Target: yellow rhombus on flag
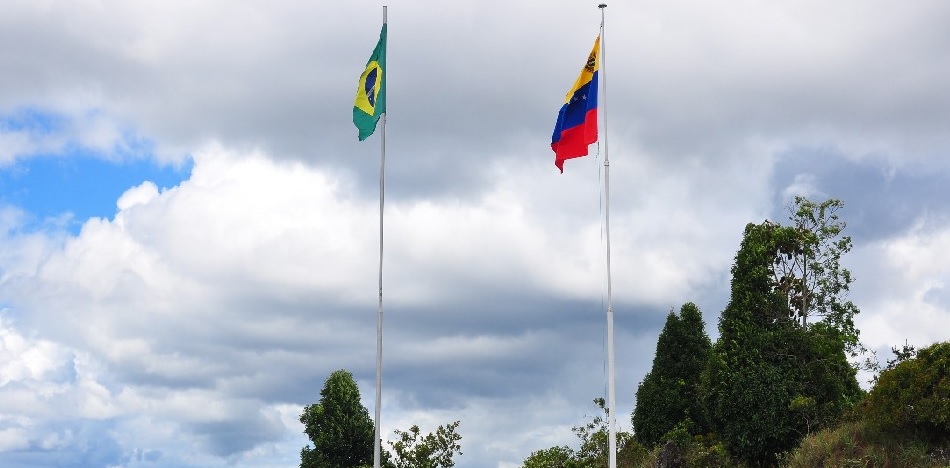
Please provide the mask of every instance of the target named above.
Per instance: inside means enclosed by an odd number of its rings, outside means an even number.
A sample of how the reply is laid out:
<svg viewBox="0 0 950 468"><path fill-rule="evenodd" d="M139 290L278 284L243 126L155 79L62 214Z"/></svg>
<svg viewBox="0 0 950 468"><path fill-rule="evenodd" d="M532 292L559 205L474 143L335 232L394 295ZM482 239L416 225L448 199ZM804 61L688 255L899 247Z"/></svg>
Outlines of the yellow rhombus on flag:
<svg viewBox="0 0 950 468"><path fill-rule="evenodd" d="M353 122L359 130L359 141L364 140L374 133L378 120L385 111L385 90L386 86L385 67L387 25L384 23L382 27L379 40L360 78L353 110Z"/></svg>

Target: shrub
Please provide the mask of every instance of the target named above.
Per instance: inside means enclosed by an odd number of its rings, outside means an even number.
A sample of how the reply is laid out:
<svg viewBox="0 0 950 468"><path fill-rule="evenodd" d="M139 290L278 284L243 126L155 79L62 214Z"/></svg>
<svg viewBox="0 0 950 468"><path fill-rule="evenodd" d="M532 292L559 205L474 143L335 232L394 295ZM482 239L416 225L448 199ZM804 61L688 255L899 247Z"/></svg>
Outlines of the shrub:
<svg viewBox="0 0 950 468"><path fill-rule="evenodd" d="M936 343L918 352L916 357L899 363L892 369L882 372L875 387L871 391L863 407L863 417L873 426L881 430L892 432L912 432L921 437L936 441L950 439L950 342Z"/></svg>

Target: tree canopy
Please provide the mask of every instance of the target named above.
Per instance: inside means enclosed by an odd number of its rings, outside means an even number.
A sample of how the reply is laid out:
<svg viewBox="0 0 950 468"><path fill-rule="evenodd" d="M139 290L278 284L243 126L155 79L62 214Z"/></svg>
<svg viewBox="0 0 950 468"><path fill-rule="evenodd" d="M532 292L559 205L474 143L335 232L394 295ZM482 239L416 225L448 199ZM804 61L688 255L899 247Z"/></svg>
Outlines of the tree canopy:
<svg viewBox="0 0 950 468"><path fill-rule="evenodd" d="M671 310L667 317L666 323L658 338L656 352L651 370L638 387L636 394L636 404L632 417L633 429L638 442L647 446L653 446L664 441L664 436L678 424L683 422L692 427L692 433L699 434L705 432L705 418L697 396L701 373L706 365L711 345L699 308L693 302L682 305L678 316Z"/></svg>
<svg viewBox="0 0 950 468"><path fill-rule="evenodd" d="M301 450L301 468L345 468L372 465L373 459L375 428L366 408L360 403L360 393L351 373L345 370L337 370L328 377L320 393L321 397L318 403L306 406L299 420L306 426L304 431L313 443L313 449L308 445Z"/></svg>
<svg viewBox="0 0 950 468"><path fill-rule="evenodd" d="M393 450L394 454L393 467L398 468L449 468L454 466L453 456L462 453L459 442L462 437L455 431L461 422L456 421L450 424L439 426L434 433L423 436L419 427L414 425L407 431L396 430L397 441L389 443Z"/></svg>
<svg viewBox="0 0 950 468"><path fill-rule="evenodd" d="M609 432L606 419L598 414L583 425L571 428L581 443L576 450L567 446L558 446L532 452L523 462L522 468L589 468L607 466L609 454ZM616 432L617 442L617 468L633 468L639 466L646 455L646 450L636 442L631 433L619 430ZM593 400L600 410L606 411L604 398L598 398Z"/></svg>
<svg viewBox="0 0 950 468"><path fill-rule="evenodd" d="M795 301L790 301L788 292L776 278L776 268L782 261L802 249L803 236L798 226L786 227L767 221L761 224L748 224L733 266L730 300L719 320L720 336L713 348L701 384L703 402L714 428L732 454L752 464L773 463L777 454L790 449L807 433L833 421L862 395L853 369L847 360L844 335L834 321L806 324L794 311Z"/></svg>
<svg viewBox="0 0 950 468"><path fill-rule="evenodd" d="M360 403L360 393L351 373L342 369L332 373L326 380L318 403L306 406L299 419L305 426L304 431L313 443L312 449L309 444L301 450L301 468L363 468L373 466L375 428L366 408ZM456 430L461 422L456 422L438 427L435 432L423 435L418 426L414 425L407 431L395 430L397 441L388 443L395 451L391 454L386 449L381 450L381 466L387 468L449 468L454 466L453 456L462 453L459 442L462 437Z"/></svg>
<svg viewBox="0 0 950 468"><path fill-rule="evenodd" d="M853 279L850 270L841 266L840 262L843 255L851 251L852 245L850 236L841 235L847 224L839 218L838 212L845 205L839 200L832 198L818 204L798 195L794 201L789 219L792 225L775 259L772 270L774 285L788 300L790 313L800 321L802 326L807 326L809 317L818 317L832 329L838 332L848 351L853 353L858 346L859 331L855 327L853 319L860 310L847 298Z"/></svg>
<svg viewBox="0 0 950 468"><path fill-rule="evenodd" d="M889 431L904 433L913 433L928 439L947 441L950 437L950 342L937 343L915 352L908 354L906 345L903 354L896 353L899 360L882 372L877 383L868 396L863 409L866 419L876 427Z"/></svg>

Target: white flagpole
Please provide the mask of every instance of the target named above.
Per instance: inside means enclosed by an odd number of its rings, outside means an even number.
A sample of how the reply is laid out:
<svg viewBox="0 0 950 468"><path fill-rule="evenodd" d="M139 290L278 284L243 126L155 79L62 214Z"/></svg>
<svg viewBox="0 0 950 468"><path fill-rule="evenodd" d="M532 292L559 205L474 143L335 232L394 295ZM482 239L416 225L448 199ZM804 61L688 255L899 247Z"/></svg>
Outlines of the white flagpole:
<svg viewBox="0 0 950 468"><path fill-rule="evenodd" d="M379 210L379 269L378 284L379 288L377 322L376 384L375 389L375 417L374 456L374 468L380 468L381 458L381 433L380 426L381 404L382 360L383 328L383 252L384 238L383 233L385 186L385 146L386 112L382 113L381 144L380 189ZM387 6L383 6L383 25L387 24ZM382 72L388 74L388 67Z"/></svg>
<svg viewBox="0 0 950 468"><path fill-rule="evenodd" d="M603 99L600 103L604 133L605 199L606 261L607 273L607 294L608 372L608 404L607 409L609 441L609 468L616 468L617 445L616 440L616 420L614 346L614 335L613 324L614 314L612 300L612 288L610 256L609 194L609 162L606 113L606 64L604 16L605 2L598 5L602 13L601 32L601 59L600 72L602 83L602 91Z"/></svg>

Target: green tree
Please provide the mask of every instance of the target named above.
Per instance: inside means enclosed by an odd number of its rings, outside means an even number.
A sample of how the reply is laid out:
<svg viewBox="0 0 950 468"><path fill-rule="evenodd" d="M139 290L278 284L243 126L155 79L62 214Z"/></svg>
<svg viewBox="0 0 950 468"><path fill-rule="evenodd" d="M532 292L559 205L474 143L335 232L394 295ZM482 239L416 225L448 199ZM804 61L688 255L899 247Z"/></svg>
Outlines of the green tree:
<svg viewBox="0 0 950 468"><path fill-rule="evenodd" d="M340 468L359 467L373 464L373 457L375 428L366 408L360 403L360 393L351 373L345 370L339 370L332 373L325 382L319 402L305 407L299 421L305 425L304 431L313 443L313 449L308 445L301 450L301 468Z"/></svg>
<svg viewBox="0 0 950 468"><path fill-rule="evenodd" d="M933 441L950 441L950 341L931 345L914 353L905 345L902 353L898 354L899 361L882 372L863 405L864 418L874 427L891 433L910 434Z"/></svg>
<svg viewBox="0 0 950 468"><path fill-rule="evenodd" d="M888 360L886 365L883 370L890 370L894 368L900 363L916 357L917 351L913 345L908 344L905 339L905 343L900 350L895 346L891 346L891 350L894 355L894 358Z"/></svg>
<svg viewBox="0 0 950 468"><path fill-rule="evenodd" d="M530 456L524 460L522 468L577 468L578 466L575 460L574 450L566 446L556 446L548 449L544 449L532 452Z"/></svg>
<svg viewBox="0 0 950 468"><path fill-rule="evenodd" d="M609 432L606 419L599 415L594 417L584 425L573 427L573 431L581 443L576 451L566 446L559 446L533 452L523 463L523 468L590 468L607 466L609 454ZM631 468L640 466L647 453L645 449L637 443L629 432L617 431L617 468ZM598 398L593 401L606 414L605 402L603 398Z"/></svg>
<svg viewBox="0 0 950 468"><path fill-rule="evenodd" d="M774 463L776 454L791 449L809 431L830 423L859 398L861 392L855 377L855 371L848 363L841 334L833 325L823 322L803 327L792 309L794 302L789 301L787 292L775 282L775 268L783 257L794 254L800 247L801 235L797 227L784 227L767 221L761 224L748 224L733 266L730 300L719 320L720 337L712 348L701 382L701 398L712 425L732 454L753 465Z"/></svg>
<svg viewBox="0 0 950 468"><path fill-rule="evenodd" d="M701 374L707 363L711 345L700 310L693 302L682 305L678 316L671 309L664 327L659 336L651 370L638 387L636 394L636 404L632 417L632 422L635 436L642 445L651 446L664 442L663 437L678 424L685 422L694 435L706 432L705 418L698 397L698 389Z"/></svg>
<svg viewBox="0 0 950 468"><path fill-rule="evenodd" d="M852 318L861 311L847 297L853 280L850 271L840 265L842 256L851 251L852 245L850 236L841 235L847 224L839 218L838 212L845 205L839 199L831 199L818 203L796 195L789 219L794 227L780 253L775 259L772 270L774 286L787 298L791 314L805 327L810 318L817 317L839 333L849 352L854 355L859 346L859 333Z"/></svg>
<svg viewBox="0 0 950 468"><path fill-rule="evenodd" d="M916 348L905 340L905 344L899 349L895 346L890 347L894 357L888 360L885 366L882 367L878 359L876 351L868 350L869 355L865 357L864 361L861 365L862 369L872 372L872 375L868 383L874 385L876 384L882 372L892 369L902 362L914 358L917 352Z"/></svg>
<svg viewBox="0 0 950 468"><path fill-rule="evenodd" d="M393 467L398 468L449 468L454 466L453 456L462 453L459 442L462 437L456 431L460 422L456 421L450 424L439 426L435 432L422 436L419 426L414 425L407 431L396 430L397 441L389 443L393 450Z"/></svg>
<svg viewBox="0 0 950 468"><path fill-rule="evenodd" d="M575 466L581 468L590 468L607 466L609 457L609 431L606 418L598 415L586 424L574 427L573 431L580 441L580 445L574 456ZM645 450L636 442L631 433L617 429L616 433L617 441L617 467L622 468L632 468L639 465L639 461L645 454ZM607 415L604 398L598 398L593 401Z"/></svg>

